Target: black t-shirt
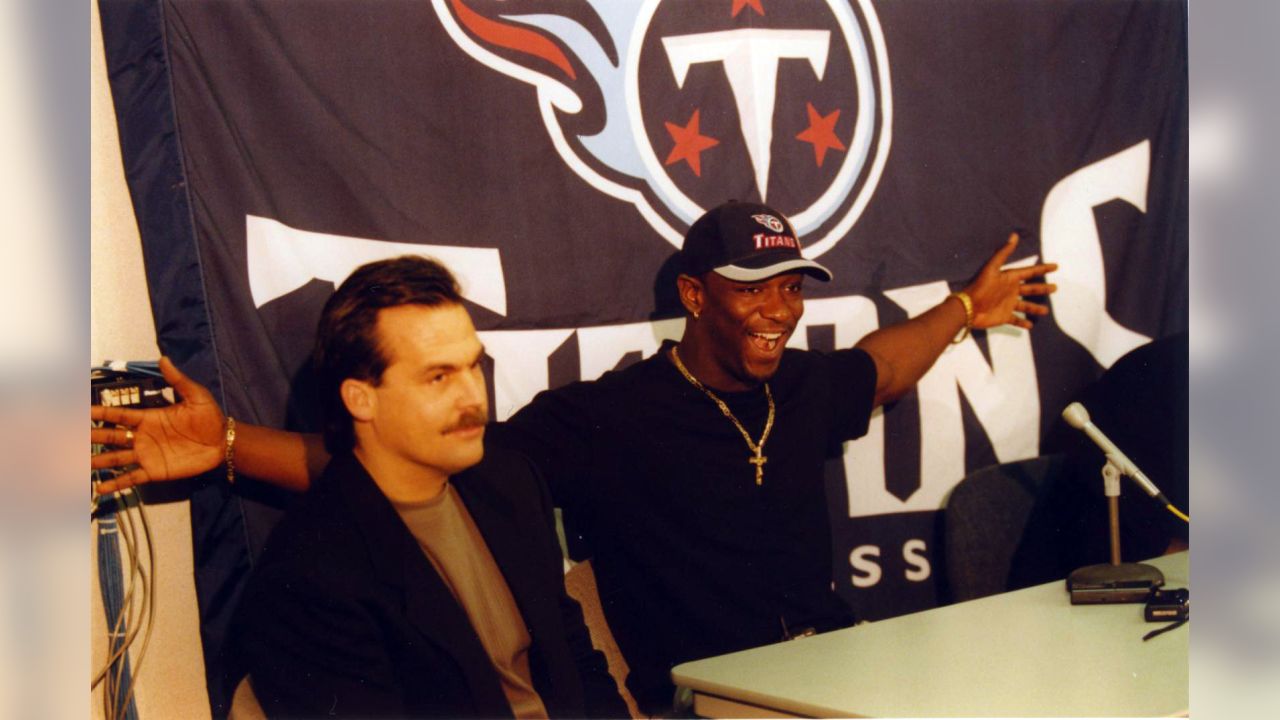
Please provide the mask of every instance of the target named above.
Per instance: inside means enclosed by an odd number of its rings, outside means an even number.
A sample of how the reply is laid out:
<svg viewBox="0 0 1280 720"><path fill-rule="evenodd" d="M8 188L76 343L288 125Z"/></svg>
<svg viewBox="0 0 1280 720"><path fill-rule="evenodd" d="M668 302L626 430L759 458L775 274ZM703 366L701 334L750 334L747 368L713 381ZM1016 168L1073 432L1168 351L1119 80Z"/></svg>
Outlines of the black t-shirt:
<svg viewBox="0 0 1280 720"><path fill-rule="evenodd" d="M711 400L682 377L668 358L669 341L657 355L592 382L581 382L541 393L490 437L521 449L539 465L563 514L571 552L577 558L591 557L606 618L632 671L627 684L643 708L658 709L671 704L670 668L682 662L775 642L807 626L822 631L851 624L853 614L832 588L831 539L823 475L824 460L839 454L841 442L865 434L873 406L876 377L873 359L857 348L829 353L787 350L770 385L776 406L775 423L766 445L763 484L756 486L752 454L739 432ZM718 393L755 440L759 438L768 414L764 390L760 388L742 393Z"/></svg>

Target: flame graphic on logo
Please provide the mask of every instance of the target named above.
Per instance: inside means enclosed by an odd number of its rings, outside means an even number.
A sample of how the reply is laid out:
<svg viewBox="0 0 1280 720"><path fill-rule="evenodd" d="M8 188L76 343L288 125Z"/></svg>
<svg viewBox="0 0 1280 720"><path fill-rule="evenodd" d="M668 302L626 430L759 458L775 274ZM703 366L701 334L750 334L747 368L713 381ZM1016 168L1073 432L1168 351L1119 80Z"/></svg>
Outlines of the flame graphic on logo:
<svg viewBox="0 0 1280 720"><path fill-rule="evenodd" d="M494 45L520 51L547 60L567 74L570 79L576 79L576 73L568 59L555 44L542 35L523 28L495 21L481 15L469 7L461 0L451 0L452 6L460 22L479 38Z"/></svg>
<svg viewBox="0 0 1280 720"><path fill-rule="evenodd" d="M652 188L655 184L636 147L635 135L626 103L626 59L632 56L631 43L641 40L635 30L644 26L639 21L647 5L649 14L657 4L651 0L586 0L586 4L602 24L605 36L600 37L572 18L547 13L504 14L501 20L540 29L567 47L600 91L603 102L604 125L596 134L575 136L579 144L600 166ZM512 62L476 42L462 27L496 46L506 47L558 63L531 49L545 42L563 57L555 43L546 36L535 33L541 42L524 41L519 48L495 39L488 39L474 26L472 16L509 31L521 28L480 17L460 0L433 0L433 5L447 32L465 52L492 69L536 87L540 114L557 151L574 172L599 191L634 205L661 236L678 248L684 236L651 207L642 191L605 177L581 157L568 140L554 111L576 114L583 110L582 96L559 79ZM489 32L510 40L512 35ZM446 6L446 1L453 7L457 17ZM464 10L471 15L463 20Z"/></svg>

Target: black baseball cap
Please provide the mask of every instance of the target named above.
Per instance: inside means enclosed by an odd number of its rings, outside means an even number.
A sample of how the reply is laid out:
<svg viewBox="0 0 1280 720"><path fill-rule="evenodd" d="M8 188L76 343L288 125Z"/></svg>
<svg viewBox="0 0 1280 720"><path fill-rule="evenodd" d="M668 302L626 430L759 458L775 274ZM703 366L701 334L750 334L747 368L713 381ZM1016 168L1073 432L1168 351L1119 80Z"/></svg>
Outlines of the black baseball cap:
<svg viewBox="0 0 1280 720"><path fill-rule="evenodd" d="M731 200L708 211L695 221L686 234L680 255L682 271L692 277L713 271L729 279L741 282L757 282L783 273L802 272L825 282L832 279L832 273L827 268L802 256L800 243L790 222L784 215L762 204Z"/></svg>

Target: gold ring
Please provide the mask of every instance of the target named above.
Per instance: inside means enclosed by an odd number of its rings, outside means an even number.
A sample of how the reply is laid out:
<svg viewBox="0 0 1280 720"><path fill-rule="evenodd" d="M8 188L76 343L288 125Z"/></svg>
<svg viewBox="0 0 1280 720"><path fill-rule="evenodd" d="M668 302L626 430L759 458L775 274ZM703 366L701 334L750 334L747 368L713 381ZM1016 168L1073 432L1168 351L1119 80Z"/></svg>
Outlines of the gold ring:
<svg viewBox="0 0 1280 720"><path fill-rule="evenodd" d="M134 438L134 433L132 429L126 428L125 431L125 441L128 446L131 447L133 446Z"/></svg>

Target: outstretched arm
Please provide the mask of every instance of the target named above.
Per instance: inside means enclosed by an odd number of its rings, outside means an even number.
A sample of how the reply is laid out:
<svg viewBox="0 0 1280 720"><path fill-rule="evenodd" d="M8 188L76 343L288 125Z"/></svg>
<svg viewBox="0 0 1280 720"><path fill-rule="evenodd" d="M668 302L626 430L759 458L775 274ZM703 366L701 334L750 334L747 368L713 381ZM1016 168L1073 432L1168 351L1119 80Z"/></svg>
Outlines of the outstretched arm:
<svg viewBox="0 0 1280 720"><path fill-rule="evenodd" d="M91 442L118 448L92 457L91 465L94 469L137 467L97 486L98 492L109 493L144 483L191 477L216 468L224 461L226 448L225 417L208 389L186 376L167 358L161 358L160 369L165 379L180 397L180 402L162 408L142 409L96 406L91 407L91 419L116 426L91 429ZM259 426L236 423L235 464L237 472L293 490L305 490L329 460L319 436L287 432Z"/></svg>
<svg viewBox="0 0 1280 720"><path fill-rule="evenodd" d="M856 345L869 353L875 362L877 371L876 406L892 401L909 391L929 369L951 341L966 325L966 310L962 301L953 295L937 306L911 320L883 328L867 335ZM1033 325L1026 316L1048 314L1047 306L1025 301L1023 296L1043 296L1056 291L1056 286L1048 283L1032 283L1026 281L1057 269L1053 262L1025 268L1002 270L1002 266L1017 247L1018 235L1014 232L1005 243L985 264L977 276L964 290L973 303L973 329L982 329L1008 324L1029 330Z"/></svg>

